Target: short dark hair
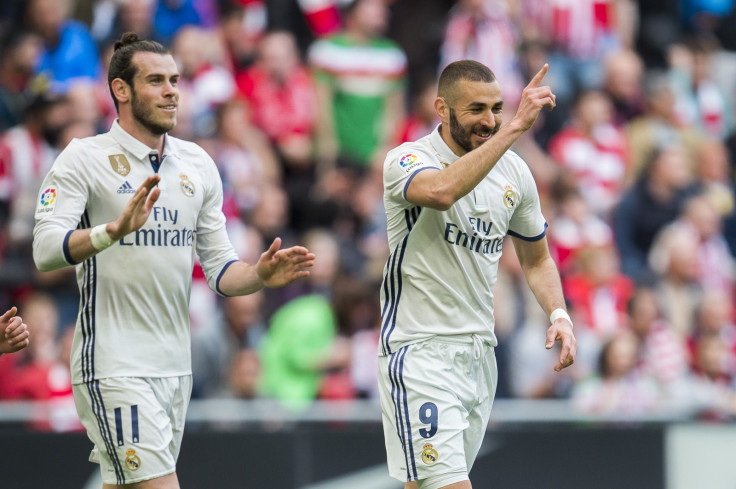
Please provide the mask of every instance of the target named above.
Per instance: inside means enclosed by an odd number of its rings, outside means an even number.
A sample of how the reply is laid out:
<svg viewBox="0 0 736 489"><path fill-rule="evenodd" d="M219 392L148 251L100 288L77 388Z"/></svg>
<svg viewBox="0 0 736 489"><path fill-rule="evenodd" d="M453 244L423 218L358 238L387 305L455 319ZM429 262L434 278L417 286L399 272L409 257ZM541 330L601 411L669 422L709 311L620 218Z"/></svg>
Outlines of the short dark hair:
<svg viewBox="0 0 736 489"><path fill-rule="evenodd" d="M491 69L479 62L472 60L459 60L451 63L445 67L440 75L438 83L438 96L446 99L451 104L455 94L455 90L458 82L462 80L489 83L496 81L496 78Z"/></svg>
<svg viewBox="0 0 736 489"><path fill-rule="evenodd" d="M121 36L121 39L115 42L113 46L114 51L110 61L108 72L108 86L117 111L118 109L118 102L112 90L112 83L116 78L120 78L132 87L134 78L137 73L138 68L132 61L133 56L138 52L149 52L159 54L170 54L169 50L158 42L140 39L136 33L132 32L127 32Z"/></svg>

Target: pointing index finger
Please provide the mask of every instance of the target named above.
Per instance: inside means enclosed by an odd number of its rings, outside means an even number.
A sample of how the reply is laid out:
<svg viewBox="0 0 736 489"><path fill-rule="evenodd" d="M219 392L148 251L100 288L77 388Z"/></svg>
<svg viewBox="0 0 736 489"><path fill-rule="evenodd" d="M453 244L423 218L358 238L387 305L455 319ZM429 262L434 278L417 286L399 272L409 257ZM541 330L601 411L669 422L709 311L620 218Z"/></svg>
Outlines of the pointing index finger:
<svg viewBox="0 0 736 489"><path fill-rule="evenodd" d="M531 81L529 82L528 87L534 88L538 87L542 80L546 74L549 68L549 66L546 62L544 65L537 74L533 77Z"/></svg>

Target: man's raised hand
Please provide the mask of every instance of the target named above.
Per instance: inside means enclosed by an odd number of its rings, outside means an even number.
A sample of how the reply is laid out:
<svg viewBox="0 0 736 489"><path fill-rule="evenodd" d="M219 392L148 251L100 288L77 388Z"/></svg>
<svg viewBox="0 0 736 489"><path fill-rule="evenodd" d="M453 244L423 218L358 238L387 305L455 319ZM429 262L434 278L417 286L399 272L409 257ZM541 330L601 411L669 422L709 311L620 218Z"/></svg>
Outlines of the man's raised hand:
<svg viewBox="0 0 736 489"><path fill-rule="evenodd" d="M539 86L549 69L549 65L545 64L533 78L522 92L521 100L514 119L519 125L524 132L533 126L542 108L547 107L550 111L556 106L556 97L549 86Z"/></svg>

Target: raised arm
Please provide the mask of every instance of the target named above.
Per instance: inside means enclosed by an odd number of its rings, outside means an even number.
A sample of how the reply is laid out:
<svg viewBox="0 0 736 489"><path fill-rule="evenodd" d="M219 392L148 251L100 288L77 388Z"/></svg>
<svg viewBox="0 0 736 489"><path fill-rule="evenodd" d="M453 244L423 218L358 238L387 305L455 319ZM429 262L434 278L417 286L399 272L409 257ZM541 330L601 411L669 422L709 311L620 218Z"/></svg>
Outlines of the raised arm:
<svg viewBox="0 0 736 489"><path fill-rule="evenodd" d="M549 253L547 240L544 236L541 240L529 241L517 238L512 238L513 244L528 283L538 302L548 317L555 313L552 323L547 331L545 348L551 349L556 341L560 341L562 346L558 363L554 368L557 372L573 364L577 350L577 344L574 335L571 321L565 318L566 310L559 273L556 265ZM565 313L560 317L558 310Z"/></svg>
<svg viewBox="0 0 736 489"><path fill-rule="evenodd" d="M509 123L500 127L487 141L475 149L466 153L452 164L441 170L431 169L417 173L410 183L406 193L407 200L416 205L445 211L458 200L471 191L491 170L502 156L525 131L532 127L543 107L551 109L555 106L555 97L549 86L539 86L548 69L547 63L541 70L535 75L523 92L517 112ZM497 117L500 117L500 107L493 104L482 107L485 112L480 123L485 125L491 132L495 129ZM438 98L435 102L435 107L445 126L449 122L451 108L445 100Z"/></svg>

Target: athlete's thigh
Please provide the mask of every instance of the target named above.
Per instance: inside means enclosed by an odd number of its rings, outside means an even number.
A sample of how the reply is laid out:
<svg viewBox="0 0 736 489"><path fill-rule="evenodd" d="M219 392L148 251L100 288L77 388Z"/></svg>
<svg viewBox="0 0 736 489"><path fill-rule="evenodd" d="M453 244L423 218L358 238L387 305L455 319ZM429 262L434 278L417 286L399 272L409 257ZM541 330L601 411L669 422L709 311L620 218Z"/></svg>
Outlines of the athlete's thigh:
<svg viewBox="0 0 736 489"><path fill-rule="evenodd" d="M181 378L166 379L164 384L172 387L161 390L161 385L151 384L150 379L136 378L110 378L74 386L74 395L78 413L94 446L90 460L100 464L103 482L107 484L122 485L158 478L174 472L181 437L177 419L185 414L178 414L172 418L171 406L180 404L176 397L189 396L188 392L178 392L173 386L182 384Z"/></svg>
<svg viewBox="0 0 736 489"><path fill-rule="evenodd" d="M465 372L472 367L472 345L449 344L436 341L426 341L403 348L392 355L379 358L379 385L389 472L391 476L404 481L422 480L445 474L467 474L468 469L465 453L464 431L468 428L468 409L475 397L475 379Z"/></svg>

